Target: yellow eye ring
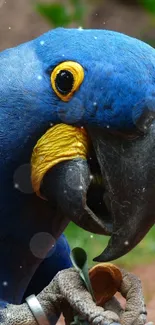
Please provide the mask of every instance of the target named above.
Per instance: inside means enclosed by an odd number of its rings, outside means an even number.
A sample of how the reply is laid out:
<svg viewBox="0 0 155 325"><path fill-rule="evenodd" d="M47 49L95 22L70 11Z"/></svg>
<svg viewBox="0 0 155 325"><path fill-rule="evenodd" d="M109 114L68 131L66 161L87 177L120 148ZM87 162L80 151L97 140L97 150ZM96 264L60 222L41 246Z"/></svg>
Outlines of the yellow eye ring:
<svg viewBox="0 0 155 325"><path fill-rule="evenodd" d="M52 87L58 97L62 100L67 102L79 88L83 81L84 77L84 70L82 66L78 63L73 61L65 61L54 68L51 75L51 81Z"/></svg>

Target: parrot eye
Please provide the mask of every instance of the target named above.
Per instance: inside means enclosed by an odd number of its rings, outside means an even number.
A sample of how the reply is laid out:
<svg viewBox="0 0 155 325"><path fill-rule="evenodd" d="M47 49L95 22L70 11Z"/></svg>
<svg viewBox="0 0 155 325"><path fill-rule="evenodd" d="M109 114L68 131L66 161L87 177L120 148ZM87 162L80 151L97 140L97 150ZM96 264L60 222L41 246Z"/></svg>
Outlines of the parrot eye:
<svg viewBox="0 0 155 325"><path fill-rule="evenodd" d="M52 87L58 97L64 101L69 101L69 100L78 89L83 81L84 77L84 70L82 66L78 63L73 61L66 61L56 66L52 72L51 77L51 81Z"/></svg>
<svg viewBox="0 0 155 325"><path fill-rule="evenodd" d="M57 75L55 80L55 84L57 89L60 93L65 95L66 94L70 93L73 87L74 82L74 78L71 72L66 70L61 70Z"/></svg>

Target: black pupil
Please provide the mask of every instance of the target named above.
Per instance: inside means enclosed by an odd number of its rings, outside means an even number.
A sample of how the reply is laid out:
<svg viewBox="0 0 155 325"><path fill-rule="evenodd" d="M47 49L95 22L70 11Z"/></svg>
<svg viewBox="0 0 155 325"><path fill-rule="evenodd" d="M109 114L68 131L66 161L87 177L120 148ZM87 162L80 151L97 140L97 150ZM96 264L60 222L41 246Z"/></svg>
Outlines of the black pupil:
<svg viewBox="0 0 155 325"><path fill-rule="evenodd" d="M71 72L66 70L62 70L57 74L56 78L55 83L57 90L61 93L65 95L71 92L71 91L73 87L74 80L73 76Z"/></svg>

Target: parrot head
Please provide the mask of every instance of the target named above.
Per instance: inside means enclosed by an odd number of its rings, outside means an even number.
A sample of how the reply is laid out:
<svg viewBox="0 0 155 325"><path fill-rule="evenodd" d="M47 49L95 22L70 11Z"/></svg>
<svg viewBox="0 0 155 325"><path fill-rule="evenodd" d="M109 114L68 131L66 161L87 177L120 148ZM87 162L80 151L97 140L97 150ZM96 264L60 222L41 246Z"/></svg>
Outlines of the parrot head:
<svg viewBox="0 0 155 325"><path fill-rule="evenodd" d="M56 125L62 123L84 128L88 135L91 146L89 157L87 162L94 175L98 175L98 180L90 186L86 193L90 216L85 224L85 228L94 232L111 236L105 251L95 260L100 261L108 261L122 256L136 246L154 224L155 216L155 181L155 121L155 50L141 41L116 32L101 30L68 29L58 28L43 35L36 39L12 49L7 50L2 53L2 70L1 74L3 82L0 86L4 97L0 99L1 105L1 115L6 116L5 125L10 131L5 137L5 150L10 152L10 148L15 151L15 161L19 158L24 150L30 154L36 141L52 124ZM91 214L95 221L92 229L91 222ZM4 105L7 97L7 110ZM82 178L89 177L85 173ZM17 131L17 120L19 126ZM60 181L63 182L63 175ZM77 220L77 224L82 224Z"/></svg>

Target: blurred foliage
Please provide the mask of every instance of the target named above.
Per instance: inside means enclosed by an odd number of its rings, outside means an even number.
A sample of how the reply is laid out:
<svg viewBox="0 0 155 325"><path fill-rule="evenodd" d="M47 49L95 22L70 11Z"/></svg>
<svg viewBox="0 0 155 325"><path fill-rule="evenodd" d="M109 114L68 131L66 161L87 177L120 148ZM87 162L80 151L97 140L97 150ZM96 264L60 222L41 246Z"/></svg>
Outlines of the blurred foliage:
<svg viewBox="0 0 155 325"><path fill-rule="evenodd" d="M51 25L53 25L54 28L62 26L65 27L74 22L79 24L82 25L84 21L85 12L86 10L86 6L82 0L69 0L64 4L58 2L52 3L43 3L39 2L35 4L36 9L38 13L48 20Z"/></svg>
<svg viewBox="0 0 155 325"><path fill-rule="evenodd" d="M140 39L144 40L143 41L147 43L151 46L155 48L155 37L154 39L150 39L150 38L145 37Z"/></svg>
<svg viewBox="0 0 155 325"><path fill-rule="evenodd" d="M147 34L149 35L150 34L149 31L154 29L155 27L155 0L137 0L150 16L150 20L148 26L144 26L144 30L142 32L142 40L147 43L153 47L155 47L155 38L154 36L151 38L147 36ZM143 36L144 34L144 38Z"/></svg>
<svg viewBox="0 0 155 325"><path fill-rule="evenodd" d="M155 14L155 0L138 0L139 2L149 13L154 14Z"/></svg>
<svg viewBox="0 0 155 325"><path fill-rule="evenodd" d="M77 23L81 25L85 24L84 23L84 18L87 11L87 5L85 1L81 0L69 0L64 3L62 3L58 1L56 1L52 3L46 3L38 2L34 5L38 13L42 15L44 18L48 20L51 25L53 25L53 27L57 27L61 26L66 27L72 23ZM153 15L155 15L155 0L118 0L118 1L126 4L127 5L140 5L149 13Z"/></svg>
<svg viewBox="0 0 155 325"><path fill-rule="evenodd" d="M71 247L72 248L76 247L80 247L84 248L88 255L88 260L89 266L93 266L93 258L99 255L104 249L108 243L109 237L99 235L95 235L88 232L80 228L74 224L70 223L65 232L67 238ZM113 262L121 267L125 267L131 269L135 266L142 264L146 264L154 261L155 251L155 226L154 226L138 246L134 248L131 252L115 261Z"/></svg>
<svg viewBox="0 0 155 325"><path fill-rule="evenodd" d="M134 6L141 5L149 12L153 14L155 13L155 0L117 0L117 1L127 5L130 6Z"/></svg>

